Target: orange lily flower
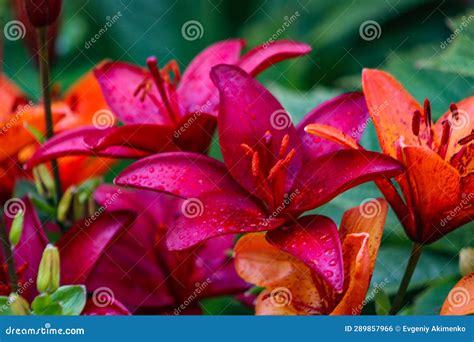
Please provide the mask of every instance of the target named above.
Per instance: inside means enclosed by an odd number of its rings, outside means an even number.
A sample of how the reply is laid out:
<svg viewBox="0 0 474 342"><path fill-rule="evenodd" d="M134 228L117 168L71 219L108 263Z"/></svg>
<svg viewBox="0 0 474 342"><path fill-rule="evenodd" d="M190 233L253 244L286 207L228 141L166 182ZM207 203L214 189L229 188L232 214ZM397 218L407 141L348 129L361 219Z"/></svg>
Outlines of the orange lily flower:
<svg viewBox="0 0 474 342"><path fill-rule="evenodd" d="M388 209L387 203L382 199L373 199L370 204L377 208L376 213L367 214L363 206L353 208L345 212L339 232L340 239L342 243L342 251L344 266L344 286L342 292L338 292L308 266L289 254L270 244L262 233L253 233L247 234L240 239L235 248L235 264L238 274L246 281L265 288L259 295L256 301L256 315L312 315L316 314L331 315L355 315L360 314L367 293L374 268ZM308 244L319 243L308 235Z"/></svg>
<svg viewBox="0 0 474 342"><path fill-rule="evenodd" d="M440 313L442 315L474 315L474 271L461 279L453 288L449 293L448 296L442 306Z"/></svg>
<svg viewBox="0 0 474 342"><path fill-rule="evenodd" d="M474 164L474 147L471 143L474 139L474 97L470 97L456 104L452 104L449 110L434 124L431 118L431 109L429 101L425 100L422 107L392 75L378 70L364 69L362 79L363 89L370 115L374 123L383 152L400 161L406 166L406 172L395 178L399 184L403 195L404 201L389 182L378 182L379 186L401 221L409 237L414 241L421 244L432 243L458 227L472 220L474 209L471 202L474 197L474 178L472 173Z"/></svg>
<svg viewBox="0 0 474 342"><path fill-rule="evenodd" d="M14 183L12 179L22 176L27 176L21 168L21 164L27 160L34 152L38 146L36 139L25 126L30 126L43 133L45 132L45 123L43 106L29 101L26 95L12 82L3 75L0 75L0 171L0 184L6 193L11 192ZM102 96L99 85L92 73L88 73L69 89L61 100L55 100L52 105L55 128L55 132L67 130L86 125L91 125L98 119L93 116L97 113L105 113L113 122L113 115L108 111L108 107ZM59 164L62 184L65 188L72 184L76 184L90 177L102 174L108 170L112 161L107 159L101 159L75 156L62 159Z"/></svg>

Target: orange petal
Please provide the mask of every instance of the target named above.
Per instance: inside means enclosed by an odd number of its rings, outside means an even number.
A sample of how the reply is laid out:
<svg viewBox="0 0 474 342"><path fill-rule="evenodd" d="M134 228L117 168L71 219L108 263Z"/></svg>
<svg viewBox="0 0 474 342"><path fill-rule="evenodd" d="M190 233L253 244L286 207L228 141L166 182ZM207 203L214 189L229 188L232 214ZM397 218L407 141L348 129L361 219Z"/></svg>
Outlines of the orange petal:
<svg viewBox="0 0 474 342"><path fill-rule="evenodd" d="M360 146L357 141L351 137L345 134L337 128L328 125L322 124L310 124L305 127L305 131L310 134L323 138L336 143L344 147L348 148L359 149Z"/></svg>
<svg viewBox="0 0 474 342"><path fill-rule="evenodd" d="M64 100L72 110L72 115L68 116L62 120L57 126L58 131L75 128L82 126L94 124L93 119L95 113L102 110L109 110L104 98L100 87L92 71L90 71L81 78L69 89L65 95Z"/></svg>
<svg viewBox="0 0 474 342"><path fill-rule="evenodd" d="M474 96L471 97L467 98L456 104L458 111L458 116L457 120L454 120L450 111L448 111L435 123L435 131L437 136L441 137L442 131L442 121L448 120L451 124L451 136L446 156L449 161L452 155L460 150L462 146L458 144L459 140L469 135L474 127Z"/></svg>
<svg viewBox="0 0 474 342"><path fill-rule="evenodd" d="M438 226L441 218L446 216L446 212L450 210L459 204L461 200L461 180L458 171L436 153L429 148L409 146L401 148L407 170L406 175L409 189L405 188L404 191L405 197L411 196L415 206L415 213L421 223L422 231L418 232L415 236L409 236L414 240L421 243L432 242L438 239L446 233L442 231L442 226L435 230L431 224Z"/></svg>
<svg viewBox="0 0 474 342"><path fill-rule="evenodd" d="M26 101L26 97L20 89L11 81L4 75L0 73L0 121L7 121L12 113L13 107L18 98L23 99Z"/></svg>
<svg viewBox="0 0 474 342"><path fill-rule="evenodd" d="M359 233L357 234L348 234L343 243L343 249L345 272L347 281L345 285L346 289L342 298L337 306L331 313L331 315L357 315L361 312L369 285L372 273L370 269L371 260L369 254L369 235L366 233Z"/></svg>
<svg viewBox="0 0 474 342"><path fill-rule="evenodd" d="M301 267L302 264L290 255L282 251L268 243L263 233L251 233L243 236L238 242L235 247L235 265L237 272L241 278L250 283L264 287L275 285L287 278L296 270L295 267Z"/></svg>
<svg viewBox="0 0 474 342"><path fill-rule="evenodd" d="M349 234L366 233L369 235L368 246L370 254L370 262L369 273L372 274L374 269L377 255L382 237L388 210L388 206L386 201L382 199L370 199L361 205L361 206L350 209L345 212L342 219L340 230L341 241L344 241Z"/></svg>
<svg viewBox="0 0 474 342"><path fill-rule="evenodd" d="M62 158L58 161L60 170L61 182L64 189L72 185L76 185L81 183L88 179L101 176L110 171L113 166L118 161L108 158L99 158L84 156L73 156Z"/></svg>
<svg viewBox="0 0 474 342"><path fill-rule="evenodd" d="M297 259L273 246L267 242L263 233L250 233L242 237L238 242L235 248L235 266L238 273L245 281L268 288L260 294L256 304L256 313L263 315L282 315L295 314L302 315L320 313L324 310L322 306L323 304L314 283L310 268Z"/></svg>
<svg viewBox="0 0 474 342"><path fill-rule="evenodd" d="M474 315L474 272L463 277L453 288L449 293L448 296L442 306L440 313L442 315Z"/></svg>
<svg viewBox="0 0 474 342"><path fill-rule="evenodd" d="M418 139L412 132L412 119L413 113L417 110L423 113L423 110L417 102L394 77L387 73L379 70L371 69L364 69L362 75L362 84L369 112L374 123L381 146L384 152L397 159L397 153L396 142L402 135L404 138L404 143L408 145L419 145Z"/></svg>
<svg viewBox="0 0 474 342"><path fill-rule="evenodd" d="M11 114L8 120L0 123L0 161L15 155L25 146L35 142L35 137L23 126L26 124L35 128L41 132L45 133L45 121L43 107L40 105L30 107L25 107L25 109ZM63 106L60 108L53 106L53 123L58 122L65 114Z"/></svg>

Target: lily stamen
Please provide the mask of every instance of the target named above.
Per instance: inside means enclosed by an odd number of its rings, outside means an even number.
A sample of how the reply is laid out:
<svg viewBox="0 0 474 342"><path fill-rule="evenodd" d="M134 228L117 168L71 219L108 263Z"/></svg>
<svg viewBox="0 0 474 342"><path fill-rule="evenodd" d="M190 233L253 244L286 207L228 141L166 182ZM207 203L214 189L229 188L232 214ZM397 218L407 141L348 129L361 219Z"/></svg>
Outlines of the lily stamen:
<svg viewBox="0 0 474 342"><path fill-rule="evenodd" d="M458 143L460 145L466 145L472 141L474 140L474 128L469 135L459 140Z"/></svg>
<svg viewBox="0 0 474 342"><path fill-rule="evenodd" d="M166 89L164 84L167 84L163 78L159 69L156 57L152 56L147 59L147 64L151 75L163 101L166 109L171 120L172 120L176 125L178 121L175 114L173 109Z"/></svg>
<svg viewBox="0 0 474 342"><path fill-rule="evenodd" d="M450 121L446 120L442 122L443 129L442 134L440 145L438 151L438 153L442 159L445 159L449 144L449 142L451 134L451 126Z"/></svg>

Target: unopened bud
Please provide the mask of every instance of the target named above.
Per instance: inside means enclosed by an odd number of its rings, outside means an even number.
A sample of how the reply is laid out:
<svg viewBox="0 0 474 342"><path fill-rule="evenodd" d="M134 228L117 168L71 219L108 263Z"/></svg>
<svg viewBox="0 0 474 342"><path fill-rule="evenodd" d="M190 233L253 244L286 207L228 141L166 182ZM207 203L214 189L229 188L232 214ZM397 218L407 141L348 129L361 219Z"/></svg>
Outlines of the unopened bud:
<svg viewBox="0 0 474 342"><path fill-rule="evenodd" d="M37 288L40 293L51 293L55 291L59 287L60 279L60 258L58 248L50 244L48 244L43 252L42 258L39 267L37 281Z"/></svg>
<svg viewBox="0 0 474 342"><path fill-rule="evenodd" d="M471 273L474 272L474 248L470 247L467 247L460 250L459 259L460 271L463 276Z"/></svg>
<svg viewBox="0 0 474 342"><path fill-rule="evenodd" d="M38 28L51 25L56 21L59 15L61 10L62 0L24 0L24 3L27 15L30 22L34 27Z"/></svg>
<svg viewBox="0 0 474 342"><path fill-rule="evenodd" d="M19 242L21 238L23 228L24 214L22 210L20 209L17 213L15 217L12 222L9 234L9 239L12 246L15 247Z"/></svg>
<svg viewBox="0 0 474 342"><path fill-rule="evenodd" d="M14 315L29 315L30 311L29 303L22 297L19 294L15 293L11 293L9 297L8 301L10 305L11 311Z"/></svg>

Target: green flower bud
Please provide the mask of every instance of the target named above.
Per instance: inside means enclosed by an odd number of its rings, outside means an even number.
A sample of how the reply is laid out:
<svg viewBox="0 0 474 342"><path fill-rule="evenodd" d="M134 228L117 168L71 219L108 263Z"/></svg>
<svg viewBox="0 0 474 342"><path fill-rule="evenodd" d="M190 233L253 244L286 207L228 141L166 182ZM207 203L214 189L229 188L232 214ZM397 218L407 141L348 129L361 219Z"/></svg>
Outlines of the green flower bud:
<svg viewBox="0 0 474 342"><path fill-rule="evenodd" d="M459 259L460 271L463 276L471 273L474 272L474 248L470 247L467 247L460 250Z"/></svg>
<svg viewBox="0 0 474 342"><path fill-rule="evenodd" d="M42 258L40 263L37 280L37 288L40 293L52 293L56 291L59 286L60 282L60 258L58 248L50 244L48 244L43 252Z"/></svg>
<svg viewBox="0 0 474 342"><path fill-rule="evenodd" d="M14 247L17 245L21 238L23 228L24 214L22 210L20 209L13 220L12 223L9 234L9 239L12 246Z"/></svg>
<svg viewBox="0 0 474 342"><path fill-rule="evenodd" d="M30 314L30 309L29 304L24 298L19 295L15 293L11 293L9 297L9 300L11 311L14 315L26 315Z"/></svg>

